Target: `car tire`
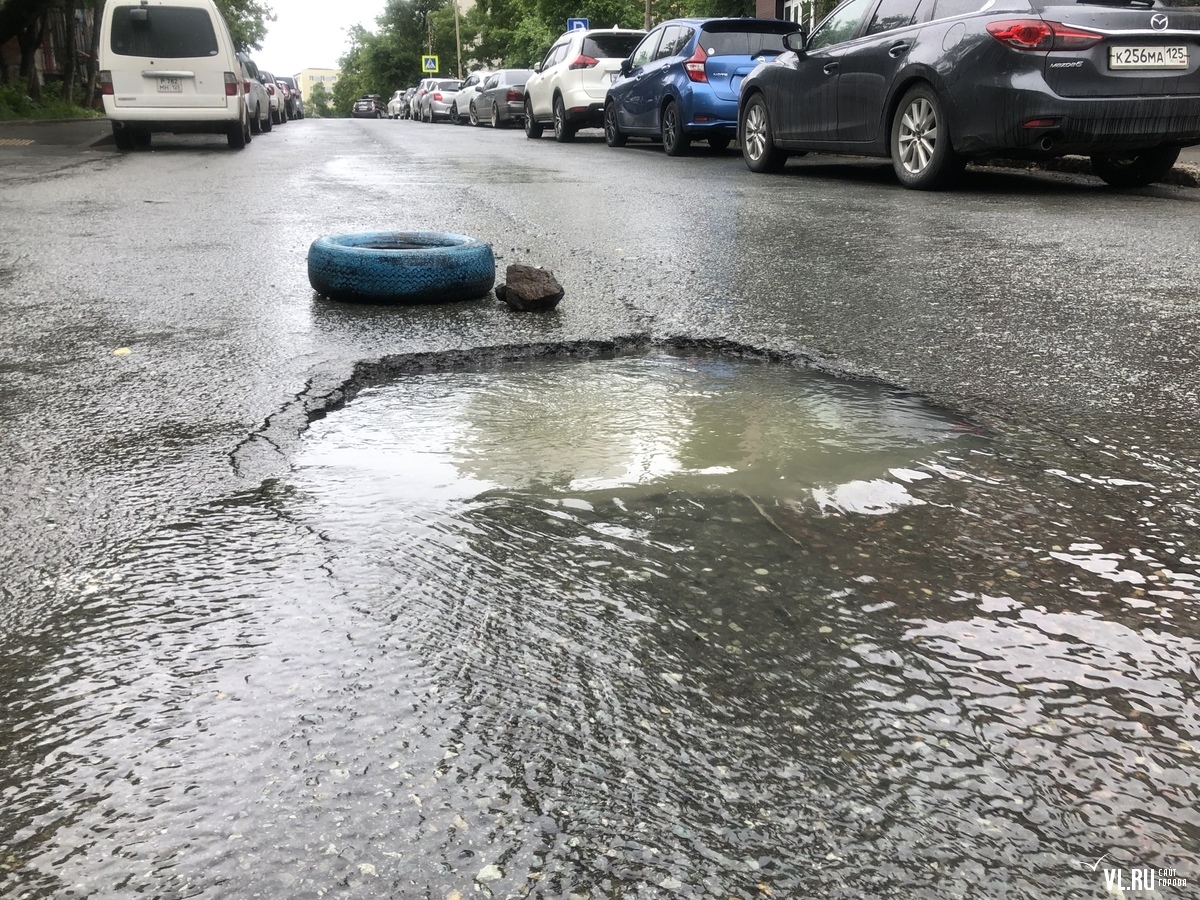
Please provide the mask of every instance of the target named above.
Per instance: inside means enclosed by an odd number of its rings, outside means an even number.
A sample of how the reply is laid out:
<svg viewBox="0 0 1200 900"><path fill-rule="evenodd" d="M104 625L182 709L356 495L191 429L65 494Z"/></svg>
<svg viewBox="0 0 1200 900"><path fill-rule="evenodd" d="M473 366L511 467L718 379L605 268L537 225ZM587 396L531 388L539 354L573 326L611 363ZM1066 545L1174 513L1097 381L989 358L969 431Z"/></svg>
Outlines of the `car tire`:
<svg viewBox="0 0 1200 900"><path fill-rule="evenodd" d="M564 103L560 94L554 98L553 108L555 140L561 143L572 142L576 135L576 130L568 120Z"/></svg>
<svg viewBox="0 0 1200 900"><path fill-rule="evenodd" d="M955 182L965 167L965 159L953 151L950 125L941 102L933 88L926 84L917 84L905 94L894 114L890 139L891 158L898 179L904 187L917 190L944 190Z"/></svg>
<svg viewBox="0 0 1200 900"><path fill-rule="evenodd" d="M493 102L491 114L491 126L496 129L501 128L501 122L497 103Z"/></svg>
<svg viewBox="0 0 1200 900"><path fill-rule="evenodd" d="M756 93L751 96L742 109L739 125L739 140L744 160L751 171L758 173L770 173L780 171L786 162L788 154L776 147L774 143L769 113L765 99L761 93Z"/></svg>
<svg viewBox="0 0 1200 900"><path fill-rule="evenodd" d="M134 140L131 132L128 128L120 126L114 122L112 127L114 142L118 150L126 152L134 150Z"/></svg>
<svg viewBox="0 0 1200 900"><path fill-rule="evenodd" d="M677 104L672 99L663 107L661 128L663 148L668 156L678 157L686 154L690 147L690 139L683 132L682 123Z"/></svg>
<svg viewBox="0 0 1200 900"><path fill-rule="evenodd" d="M480 123L477 109L473 101L469 106L469 121L471 126L479 126Z"/></svg>
<svg viewBox="0 0 1200 900"><path fill-rule="evenodd" d="M141 149L150 149L152 142L152 135L150 131L141 128L131 129L131 137L134 148Z"/></svg>
<svg viewBox="0 0 1200 900"><path fill-rule="evenodd" d="M1162 180L1174 166L1180 153L1179 148L1157 148L1125 157L1100 155L1091 156L1091 161L1094 173L1110 186L1116 188L1139 188Z"/></svg>
<svg viewBox="0 0 1200 900"><path fill-rule="evenodd" d="M273 127L273 122L270 115L269 108L268 110L268 114L264 120L263 118L261 125L263 133L268 133L272 131Z"/></svg>
<svg viewBox="0 0 1200 900"><path fill-rule="evenodd" d="M453 104L449 113L449 120L453 125L461 125L461 120L458 113L457 105Z"/></svg>
<svg viewBox="0 0 1200 900"><path fill-rule="evenodd" d="M708 137L707 142L710 149L715 152L722 152L726 150L732 142L732 138L728 134L724 135Z"/></svg>
<svg viewBox="0 0 1200 900"><path fill-rule="evenodd" d="M538 139L542 137L544 130L544 126L535 120L530 100L526 98L524 109L525 113L524 130L528 139Z"/></svg>
<svg viewBox="0 0 1200 900"><path fill-rule="evenodd" d="M262 126L257 107L250 119L250 128L252 135L260 135L262 132Z"/></svg>
<svg viewBox="0 0 1200 900"><path fill-rule="evenodd" d="M318 294L337 301L367 303L428 303L475 299L486 295L495 283L495 261L491 245L476 238L441 232L371 232L320 237L310 245L307 262L310 284Z"/></svg>
<svg viewBox="0 0 1200 900"><path fill-rule="evenodd" d="M604 108L604 131L606 144L610 147L615 148L625 147L628 138L620 129L614 102L609 102Z"/></svg>
<svg viewBox="0 0 1200 900"><path fill-rule="evenodd" d="M244 122L239 119L238 121L230 124L227 128L226 132L228 145L231 150L241 150L245 148L246 144L246 127Z"/></svg>

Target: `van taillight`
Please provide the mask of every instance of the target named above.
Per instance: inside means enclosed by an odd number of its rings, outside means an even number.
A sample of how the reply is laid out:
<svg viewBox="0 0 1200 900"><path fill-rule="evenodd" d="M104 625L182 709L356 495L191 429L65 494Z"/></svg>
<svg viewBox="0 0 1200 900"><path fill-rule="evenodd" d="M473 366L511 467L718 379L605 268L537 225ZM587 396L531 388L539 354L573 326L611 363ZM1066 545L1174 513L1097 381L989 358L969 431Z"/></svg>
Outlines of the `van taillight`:
<svg viewBox="0 0 1200 900"><path fill-rule="evenodd" d="M523 99L523 95L522 91L516 88L509 88L506 93L506 102L519 102Z"/></svg>
<svg viewBox="0 0 1200 900"><path fill-rule="evenodd" d="M114 90L111 71L107 70L101 70L98 75L103 95L110 96L114 95Z"/></svg>
<svg viewBox="0 0 1200 900"><path fill-rule="evenodd" d="M708 82L705 66L707 55L702 46L698 43L695 53L684 63L685 70L690 80L694 82Z"/></svg>
<svg viewBox="0 0 1200 900"><path fill-rule="evenodd" d="M225 96L238 96L238 87L239 89L238 79L234 73L228 71L224 73L225 91Z"/></svg>

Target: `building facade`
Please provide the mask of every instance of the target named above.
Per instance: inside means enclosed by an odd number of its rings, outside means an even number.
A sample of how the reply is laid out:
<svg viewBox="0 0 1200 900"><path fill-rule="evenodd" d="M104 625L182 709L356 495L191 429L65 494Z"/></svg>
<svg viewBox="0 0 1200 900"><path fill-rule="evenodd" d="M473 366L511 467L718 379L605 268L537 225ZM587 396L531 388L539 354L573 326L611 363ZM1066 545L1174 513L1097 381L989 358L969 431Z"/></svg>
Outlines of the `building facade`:
<svg viewBox="0 0 1200 900"><path fill-rule="evenodd" d="M340 75L340 70L327 68L306 68L293 76L301 92L302 97L309 98L312 86L321 82L330 94Z"/></svg>

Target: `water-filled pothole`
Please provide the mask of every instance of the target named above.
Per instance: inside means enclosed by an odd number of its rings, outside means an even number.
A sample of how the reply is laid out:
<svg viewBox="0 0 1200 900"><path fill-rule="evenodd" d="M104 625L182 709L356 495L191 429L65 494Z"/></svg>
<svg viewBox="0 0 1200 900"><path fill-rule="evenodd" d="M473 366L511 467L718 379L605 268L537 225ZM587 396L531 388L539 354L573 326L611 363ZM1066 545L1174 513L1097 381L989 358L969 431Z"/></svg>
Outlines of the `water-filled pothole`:
<svg viewBox="0 0 1200 900"><path fill-rule="evenodd" d="M1195 468L1132 448L987 438L895 390L810 376L791 367L721 358L656 356L546 361L397 377L312 424L289 478L196 510L78 577L78 613L46 634L39 655L0 658L0 705L11 723L0 830L0 892L17 884L32 896L112 891L165 895L428 897L652 898L1101 896L1109 872L1174 868L1187 880L1197 871L1200 624Z"/></svg>

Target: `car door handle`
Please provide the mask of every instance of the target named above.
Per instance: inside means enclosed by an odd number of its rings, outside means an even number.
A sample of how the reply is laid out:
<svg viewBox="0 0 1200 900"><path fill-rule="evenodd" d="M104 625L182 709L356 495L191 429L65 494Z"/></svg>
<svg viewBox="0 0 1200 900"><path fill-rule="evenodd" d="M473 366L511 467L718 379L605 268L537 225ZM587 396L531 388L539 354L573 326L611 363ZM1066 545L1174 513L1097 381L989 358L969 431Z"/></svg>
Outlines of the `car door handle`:
<svg viewBox="0 0 1200 900"><path fill-rule="evenodd" d="M910 45L904 41L899 41L890 46L888 53L891 58L898 58L904 54L908 50Z"/></svg>
<svg viewBox="0 0 1200 900"><path fill-rule="evenodd" d="M839 62L831 62L826 64L823 68L823 72L828 75L833 74L837 70L839 66Z"/></svg>

